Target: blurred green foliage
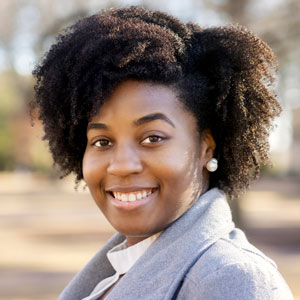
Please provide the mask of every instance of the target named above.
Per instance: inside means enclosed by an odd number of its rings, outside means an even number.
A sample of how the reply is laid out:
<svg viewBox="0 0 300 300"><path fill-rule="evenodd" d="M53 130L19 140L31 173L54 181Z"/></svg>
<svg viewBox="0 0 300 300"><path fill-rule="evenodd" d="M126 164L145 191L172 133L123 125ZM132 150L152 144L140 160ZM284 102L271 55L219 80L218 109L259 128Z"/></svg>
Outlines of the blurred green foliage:
<svg viewBox="0 0 300 300"><path fill-rule="evenodd" d="M7 120L5 120L5 116L3 116L3 113L0 113L0 170L12 170L14 165L14 160L15 158L12 151L11 134L12 136Z"/></svg>
<svg viewBox="0 0 300 300"><path fill-rule="evenodd" d="M16 110L18 106L17 100L18 96L16 91L13 87L12 77L10 73L4 73L0 75L0 170L12 170L14 166L15 162L15 157L13 151L13 137L12 139L13 134L11 126L11 121Z"/></svg>
<svg viewBox="0 0 300 300"><path fill-rule="evenodd" d="M40 140L43 134L40 122L34 119L34 128L32 122L29 112L28 102L34 97L33 92L33 79L30 75L26 76L11 71L0 73L0 171L26 170L31 171L36 171L44 173L51 172L52 166L52 161L46 143Z"/></svg>

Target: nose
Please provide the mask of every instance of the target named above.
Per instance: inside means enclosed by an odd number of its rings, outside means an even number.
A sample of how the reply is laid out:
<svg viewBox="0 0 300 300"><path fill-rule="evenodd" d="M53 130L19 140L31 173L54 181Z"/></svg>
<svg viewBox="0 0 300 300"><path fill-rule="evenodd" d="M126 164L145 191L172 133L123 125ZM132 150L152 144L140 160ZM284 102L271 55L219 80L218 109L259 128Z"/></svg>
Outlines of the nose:
<svg viewBox="0 0 300 300"><path fill-rule="evenodd" d="M120 145L118 146L116 145L111 159L108 167L106 171L112 175L125 177L131 174L133 174L140 173L143 169L142 163L138 152L132 145Z"/></svg>

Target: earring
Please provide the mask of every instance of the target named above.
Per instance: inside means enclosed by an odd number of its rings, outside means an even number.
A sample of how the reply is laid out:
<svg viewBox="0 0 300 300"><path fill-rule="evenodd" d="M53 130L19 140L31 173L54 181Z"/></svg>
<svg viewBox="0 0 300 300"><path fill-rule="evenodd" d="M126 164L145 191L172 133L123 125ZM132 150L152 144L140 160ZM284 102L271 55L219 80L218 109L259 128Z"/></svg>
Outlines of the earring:
<svg viewBox="0 0 300 300"><path fill-rule="evenodd" d="M213 158L206 164L207 171L208 170L210 172L214 172L216 171L218 167L218 163L217 159Z"/></svg>

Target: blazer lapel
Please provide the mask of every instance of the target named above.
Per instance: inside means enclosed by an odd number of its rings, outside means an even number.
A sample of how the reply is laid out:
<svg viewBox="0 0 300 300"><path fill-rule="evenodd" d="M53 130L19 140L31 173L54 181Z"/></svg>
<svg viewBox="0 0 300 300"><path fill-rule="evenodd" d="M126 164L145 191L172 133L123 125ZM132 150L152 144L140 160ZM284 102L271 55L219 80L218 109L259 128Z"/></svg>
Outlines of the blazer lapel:
<svg viewBox="0 0 300 300"><path fill-rule="evenodd" d="M106 257L106 253L112 248L123 241L125 238L124 236L117 233L115 234L87 264L71 281L66 287L60 295L58 300L80 300L89 295L100 281L110 276L112 276L115 272L113 268Z"/></svg>

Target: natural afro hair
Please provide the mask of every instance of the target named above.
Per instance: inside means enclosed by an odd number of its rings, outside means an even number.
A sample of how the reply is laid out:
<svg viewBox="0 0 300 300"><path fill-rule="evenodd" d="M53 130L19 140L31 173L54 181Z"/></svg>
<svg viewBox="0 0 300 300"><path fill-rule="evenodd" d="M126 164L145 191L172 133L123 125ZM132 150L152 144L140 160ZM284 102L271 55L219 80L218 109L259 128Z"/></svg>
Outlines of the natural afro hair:
<svg viewBox="0 0 300 300"><path fill-rule="evenodd" d="M268 137L273 118L282 111L274 95L273 86L277 64L272 50L257 36L240 26L217 27L205 29L194 23L184 24L176 18L160 11L151 11L138 7L125 8L104 10L95 15L82 19L59 35L56 42L33 72L37 80L35 88L37 94L32 106L38 109L45 131L44 139L48 140L51 152L55 163L60 166L64 176L72 172L76 174L77 181L82 180L82 161L87 141L86 130L89 120L99 109L118 83L128 79L134 79L164 84L174 88L186 109L192 112L197 120L199 131L210 129L217 145L214 155L219 160L219 169L210 175L210 187L220 187L232 198L247 187L252 180L258 177L260 163L267 163L269 150Z"/></svg>

